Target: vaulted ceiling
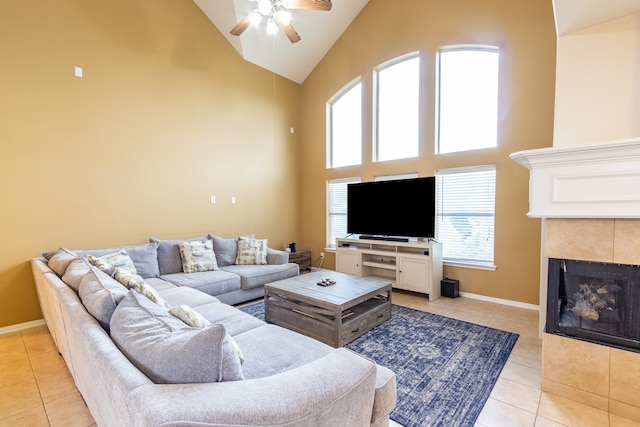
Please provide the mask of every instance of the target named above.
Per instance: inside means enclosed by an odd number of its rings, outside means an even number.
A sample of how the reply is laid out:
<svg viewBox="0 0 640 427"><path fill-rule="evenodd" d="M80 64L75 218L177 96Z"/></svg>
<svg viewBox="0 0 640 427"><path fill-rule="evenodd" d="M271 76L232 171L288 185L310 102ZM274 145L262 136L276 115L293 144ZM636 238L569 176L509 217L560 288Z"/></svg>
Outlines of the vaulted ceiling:
<svg viewBox="0 0 640 427"><path fill-rule="evenodd" d="M267 35L264 26L256 28L250 27L240 36L232 36L229 31L242 19L256 7L256 3L249 0L193 0L222 34L244 59L257 65L298 83L302 83L350 24L367 4L369 0L332 0L333 6L331 11L293 10L291 23L303 39L297 43L291 43L281 31L274 36ZM560 36L632 14L640 12L640 0L553 0L557 33ZM398 0L398 5L402 8L402 2Z"/></svg>
<svg viewBox="0 0 640 427"><path fill-rule="evenodd" d="M562 36L569 33L577 31L596 25L636 13L640 12L640 0L553 0L556 23L556 27L558 36Z"/></svg>
<svg viewBox="0 0 640 427"><path fill-rule="evenodd" d="M292 10L291 23L302 38L298 43L291 43L281 31L274 36L266 34L264 21L258 29L251 26L240 36L232 36L229 31L256 7L256 3L249 0L193 0L244 59L298 83L302 83L363 8L370 0L332 0L332 11Z"/></svg>

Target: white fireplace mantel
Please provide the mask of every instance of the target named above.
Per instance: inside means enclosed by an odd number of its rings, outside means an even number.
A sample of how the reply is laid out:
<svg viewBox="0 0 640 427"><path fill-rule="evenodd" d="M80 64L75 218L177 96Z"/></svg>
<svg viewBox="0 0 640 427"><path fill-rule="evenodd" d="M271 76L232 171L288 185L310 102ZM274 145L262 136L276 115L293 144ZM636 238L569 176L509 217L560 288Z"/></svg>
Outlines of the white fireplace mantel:
<svg viewBox="0 0 640 427"><path fill-rule="evenodd" d="M522 151L511 154L511 158L530 170L529 195L529 211L528 216L546 218L640 218L640 138L636 138L563 148L546 148Z"/></svg>

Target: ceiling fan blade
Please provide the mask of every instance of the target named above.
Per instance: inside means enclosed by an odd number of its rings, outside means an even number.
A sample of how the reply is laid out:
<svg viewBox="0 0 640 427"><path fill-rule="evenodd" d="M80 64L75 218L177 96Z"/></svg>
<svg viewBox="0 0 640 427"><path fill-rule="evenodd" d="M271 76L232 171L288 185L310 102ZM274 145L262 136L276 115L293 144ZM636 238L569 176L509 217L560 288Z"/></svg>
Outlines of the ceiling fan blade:
<svg viewBox="0 0 640 427"><path fill-rule="evenodd" d="M331 0L287 0L283 3L285 7L291 9L301 9L323 11L330 11L332 7Z"/></svg>
<svg viewBox="0 0 640 427"><path fill-rule="evenodd" d="M274 18L274 19L283 32L284 32L291 42L292 43L296 43L301 40L301 36L299 35L291 24L285 25L283 23L278 17L275 13Z"/></svg>
<svg viewBox="0 0 640 427"><path fill-rule="evenodd" d="M250 15L248 15L240 21L231 29L230 33L233 35L238 36L242 34L248 27L250 23L250 18L249 20Z"/></svg>

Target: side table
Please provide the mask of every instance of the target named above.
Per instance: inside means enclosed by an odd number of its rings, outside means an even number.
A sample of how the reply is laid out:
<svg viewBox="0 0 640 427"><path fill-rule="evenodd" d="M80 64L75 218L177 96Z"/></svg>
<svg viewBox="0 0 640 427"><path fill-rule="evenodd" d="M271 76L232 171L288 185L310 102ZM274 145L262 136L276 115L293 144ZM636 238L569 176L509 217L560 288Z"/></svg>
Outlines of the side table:
<svg viewBox="0 0 640 427"><path fill-rule="evenodd" d="M309 250L299 249L295 252L289 253L289 262L295 263L299 265L300 270L302 270L306 267L311 267L311 251Z"/></svg>

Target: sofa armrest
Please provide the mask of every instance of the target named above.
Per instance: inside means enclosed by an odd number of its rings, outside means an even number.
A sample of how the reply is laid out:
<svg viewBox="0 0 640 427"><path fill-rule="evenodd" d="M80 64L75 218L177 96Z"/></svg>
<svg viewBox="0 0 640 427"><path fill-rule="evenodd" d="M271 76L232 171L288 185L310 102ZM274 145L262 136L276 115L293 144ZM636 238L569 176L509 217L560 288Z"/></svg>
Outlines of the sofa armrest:
<svg viewBox="0 0 640 427"><path fill-rule="evenodd" d="M280 264L285 264L289 262L289 254L285 251L278 250L270 248L267 248L267 264L275 265Z"/></svg>
<svg viewBox="0 0 640 427"><path fill-rule="evenodd" d="M135 426L219 426L223 425L282 426L334 426L338 425L359 426L370 426L374 398L377 367L373 362L341 347L322 358L295 369L268 377L240 381L202 384L148 385L137 388L130 396L131 407L137 408Z"/></svg>

